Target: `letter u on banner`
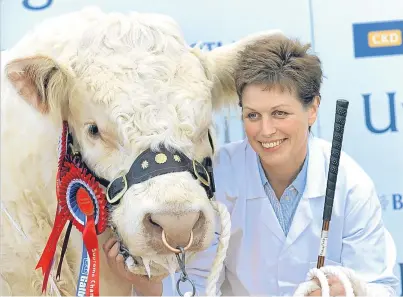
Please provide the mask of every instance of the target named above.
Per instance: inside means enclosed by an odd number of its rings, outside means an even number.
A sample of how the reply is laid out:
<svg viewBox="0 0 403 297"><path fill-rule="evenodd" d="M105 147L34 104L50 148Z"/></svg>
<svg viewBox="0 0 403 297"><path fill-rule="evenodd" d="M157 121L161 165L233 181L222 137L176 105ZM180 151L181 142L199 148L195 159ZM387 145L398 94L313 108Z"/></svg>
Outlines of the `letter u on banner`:
<svg viewBox="0 0 403 297"><path fill-rule="evenodd" d="M23 3L22 3L24 7L30 10L42 10L48 8L51 4L52 6L53 0L46 0L44 4L38 6L32 5L30 0L23 0Z"/></svg>

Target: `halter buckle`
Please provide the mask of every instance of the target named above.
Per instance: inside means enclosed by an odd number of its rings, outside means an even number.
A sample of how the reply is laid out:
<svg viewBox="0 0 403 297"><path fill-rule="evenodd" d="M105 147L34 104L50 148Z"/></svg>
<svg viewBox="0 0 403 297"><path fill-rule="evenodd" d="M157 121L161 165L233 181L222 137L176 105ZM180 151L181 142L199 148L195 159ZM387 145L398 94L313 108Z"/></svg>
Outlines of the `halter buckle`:
<svg viewBox="0 0 403 297"><path fill-rule="evenodd" d="M198 180L207 187L210 187L210 177L208 172L204 166L195 160L193 160L192 163L193 167L193 171ZM207 177L207 180L199 174L196 167L198 164L198 167L203 169L206 177Z"/></svg>
<svg viewBox="0 0 403 297"><path fill-rule="evenodd" d="M124 175L123 175L116 178L111 182L109 184L106 190L106 197L107 201L111 204L113 204L120 200L128 189L128 185L126 176ZM118 178L122 178L124 185L122 190L112 198L109 196L109 192L110 188Z"/></svg>

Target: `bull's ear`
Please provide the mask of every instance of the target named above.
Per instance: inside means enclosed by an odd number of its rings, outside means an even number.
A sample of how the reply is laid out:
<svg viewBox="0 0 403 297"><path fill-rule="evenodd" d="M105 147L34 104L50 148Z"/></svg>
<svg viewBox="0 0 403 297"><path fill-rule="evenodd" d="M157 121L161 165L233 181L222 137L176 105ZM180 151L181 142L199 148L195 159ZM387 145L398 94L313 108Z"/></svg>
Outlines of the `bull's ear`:
<svg viewBox="0 0 403 297"><path fill-rule="evenodd" d="M213 81L212 97L213 103L213 108L216 110L222 107L238 104L238 98L236 92L234 78L234 71L237 60L237 54L244 49L246 45L261 38L273 35L284 35L280 30L270 30L268 31L264 31L249 35L233 43L216 48L209 52L203 54L196 49L194 50L202 62L205 68L207 77Z"/></svg>
<svg viewBox="0 0 403 297"><path fill-rule="evenodd" d="M53 110L61 108L64 104L68 102L69 96L73 82L72 76L55 61L51 58L43 56L31 56L12 60L6 65L5 70L8 79L25 101L32 105L35 109L43 114L46 114Z"/></svg>

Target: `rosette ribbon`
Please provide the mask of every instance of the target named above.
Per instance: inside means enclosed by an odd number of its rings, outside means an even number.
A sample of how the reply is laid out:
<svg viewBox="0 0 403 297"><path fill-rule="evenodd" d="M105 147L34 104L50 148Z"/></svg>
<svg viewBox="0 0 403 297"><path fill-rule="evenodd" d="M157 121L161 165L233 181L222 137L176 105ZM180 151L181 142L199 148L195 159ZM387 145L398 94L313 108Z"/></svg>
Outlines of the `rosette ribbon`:
<svg viewBox="0 0 403 297"><path fill-rule="evenodd" d="M76 296L99 296L99 251L97 235L102 233L107 228L107 202L104 193L97 180L86 167L82 161L79 154L75 154L72 148L72 142L67 123L64 121L62 134L59 143L59 156L58 169L56 181L57 207L54 224L53 228L42 254L37 264L36 269L41 268L44 276L42 291L46 291L47 284L51 269L53 265L55 253L59 239L66 224L69 223L65 236L63 244L57 274L58 278L60 275L63 259L66 251L72 224L82 233L83 243L81 267L78 282Z"/></svg>

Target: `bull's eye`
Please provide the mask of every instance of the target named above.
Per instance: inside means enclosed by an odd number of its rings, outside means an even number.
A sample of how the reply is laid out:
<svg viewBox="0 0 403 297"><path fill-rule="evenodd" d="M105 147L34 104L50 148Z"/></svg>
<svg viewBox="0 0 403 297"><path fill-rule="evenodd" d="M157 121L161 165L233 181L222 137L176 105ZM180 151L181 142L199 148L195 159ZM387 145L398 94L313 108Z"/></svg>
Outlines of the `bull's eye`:
<svg viewBox="0 0 403 297"><path fill-rule="evenodd" d="M90 136L95 137L99 136L99 130L97 125L95 124L90 124L88 127L88 133Z"/></svg>

